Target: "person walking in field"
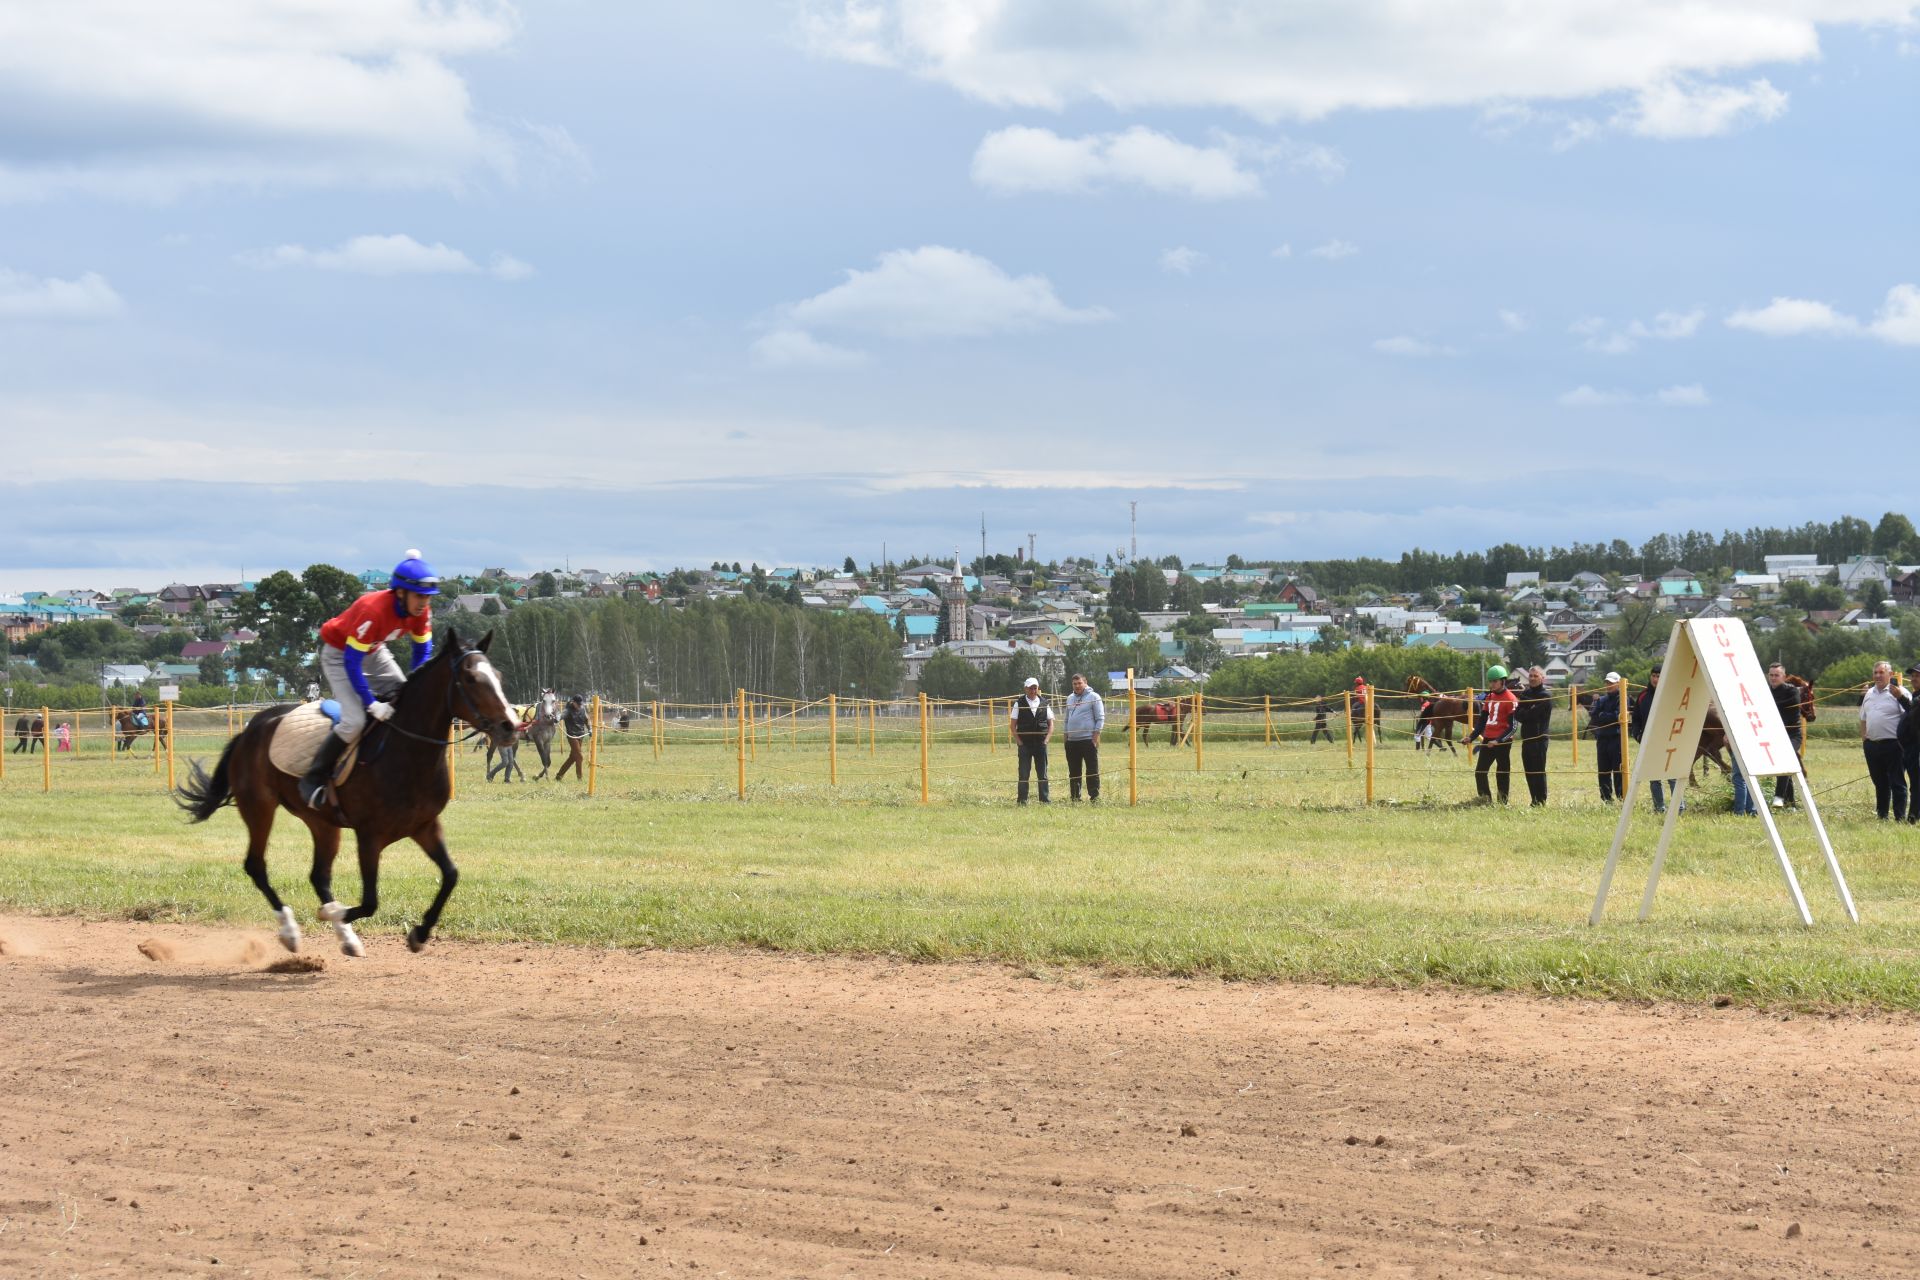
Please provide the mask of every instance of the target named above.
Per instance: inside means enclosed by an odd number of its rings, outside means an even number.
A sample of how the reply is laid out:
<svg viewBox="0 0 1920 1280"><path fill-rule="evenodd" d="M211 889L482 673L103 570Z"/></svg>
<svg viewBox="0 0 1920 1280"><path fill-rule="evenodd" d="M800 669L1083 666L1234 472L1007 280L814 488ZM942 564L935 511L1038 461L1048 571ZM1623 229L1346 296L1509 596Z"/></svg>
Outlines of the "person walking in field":
<svg viewBox="0 0 1920 1280"><path fill-rule="evenodd" d="M1490 768L1496 773L1499 800L1501 804L1509 803L1512 740L1515 728L1514 715L1518 703L1515 695L1507 686L1508 673L1504 666L1496 664L1487 669L1488 691L1481 699L1477 724L1465 735L1469 744L1477 738L1481 744L1475 764L1475 782L1479 802L1489 804L1493 801L1488 779Z"/></svg>
<svg viewBox="0 0 1920 1280"><path fill-rule="evenodd" d="M1014 700L1010 708L1010 728L1018 749L1018 775L1017 804L1024 805L1028 802L1030 773L1037 773L1038 799L1041 804L1050 804L1047 749L1054 729L1054 714L1036 678L1030 677L1025 682L1022 696Z"/></svg>
<svg viewBox="0 0 1920 1280"><path fill-rule="evenodd" d="M1308 744L1313 745L1323 734L1330 745L1335 741L1327 724L1330 708L1327 698L1323 696L1317 700L1314 709L1314 721Z"/></svg>
<svg viewBox="0 0 1920 1280"><path fill-rule="evenodd" d="M1100 792L1099 757L1100 738L1105 724L1104 703L1100 695L1091 689L1084 675L1076 673L1072 678L1072 692L1065 702L1065 755L1069 778L1070 801L1080 800L1083 771L1089 803L1097 803Z"/></svg>
<svg viewBox="0 0 1920 1280"><path fill-rule="evenodd" d="M569 754L554 777L556 781L563 780L569 767L573 768L577 781L584 781L583 748L590 731L589 718L584 706L582 695L575 694L570 696L562 715L562 729L567 742Z"/></svg>
<svg viewBox="0 0 1920 1280"><path fill-rule="evenodd" d="M63 753L70 752L72 748L71 743L71 728L67 722L62 722L55 728L56 751Z"/></svg>
<svg viewBox="0 0 1920 1280"><path fill-rule="evenodd" d="M1622 747L1620 725L1621 676L1615 671L1608 671L1605 676L1605 688L1593 697L1588 708L1588 734L1595 744L1600 798L1606 803L1625 798L1622 770Z"/></svg>
<svg viewBox="0 0 1920 1280"><path fill-rule="evenodd" d="M331 773L347 745L361 733L369 718L385 721L393 715L392 703L380 700L398 691L407 679L387 647L387 642L406 634L412 645L410 671L419 669L432 655L431 598L439 593L439 576L420 556L420 551L410 549L393 571L388 588L366 593L320 628L319 668L340 708L340 717L298 787L309 806L320 808Z"/></svg>
<svg viewBox="0 0 1920 1280"><path fill-rule="evenodd" d="M1515 720L1519 739L1522 768L1532 807L1543 807L1547 804L1548 789L1546 772L1550 722L1553 707L1551 691L1545 686L1545 670L1538 665L1528 668L1526 686L1516 694Z"/></svg>

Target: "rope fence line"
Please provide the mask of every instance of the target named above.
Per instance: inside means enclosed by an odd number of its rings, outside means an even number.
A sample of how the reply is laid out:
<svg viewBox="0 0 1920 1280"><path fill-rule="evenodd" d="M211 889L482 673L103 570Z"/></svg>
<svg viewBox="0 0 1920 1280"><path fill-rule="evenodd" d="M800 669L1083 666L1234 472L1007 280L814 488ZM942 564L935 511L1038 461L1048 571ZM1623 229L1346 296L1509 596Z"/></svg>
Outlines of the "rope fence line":
<svg viewBox="0 0 1920 1280"><path fill-rule="evenodd" d="M914 786L923 804L936 798L935 782L973 784L1012 772L1011 697L962 700L841 698L800 699L740 690L730 703L591 700L585 755L587 793L595 796L603 779L712 787L715 749L729 758L731 791L745 801L751 783L840 787L844 776L865 786ZM1154 703L1120 692L1107 696L1108 722L1102 739L1103 775L1115 786L1114 749L1123 748L1129 804L1139 803L1141 783L1208 774L1208 747L1229 752L1222 776L1264 783L1310 778L1326 792L1327 767L1292 755L1324 738L1333 750L1343 746L1362 804L1377 803L1376 781L1419 777L1457 791L1476 746L1438 733L1423 743L1414 721L1424 700L1455 699L1473 708L1476 689L1417 693L1369 688L1328 697L1186 695L1154 701L1175 708L1170 721L1142 717ZM193 708L166 701L147 708L144 726L123 706L64 710L35 707L0 707L8 737L0 754L0 783L34 782L49 793L74 767L102 767L130 775L145 773L175 786L179 754L210 756L270 703ZM1516 758L1507 776L1594 779L1596 768L1582 763L1582 738L1592 751L1592 730L1571 686L1554 691L1545 740L1570 750L1570 757L1530 771ZM1815 706L1836 713L1809 726L1810 738L1852 740L1852 709L1864 686L1814 690ZM1628 704L1641 687L1624 686L1619 723L1622 783L1629 785ZM447 756L456 791L460 773L479 766L450 740ZM882 745L911 751L910 764L878 759ZM1060 750L1050 746L1054 781L1061 772ZM1419 763L1398 756L1410 747L1425 749ZM1252 749L1287 749L1269 761ZM1825 788L1816 795L1866 781L1859 778Z"/></svg>

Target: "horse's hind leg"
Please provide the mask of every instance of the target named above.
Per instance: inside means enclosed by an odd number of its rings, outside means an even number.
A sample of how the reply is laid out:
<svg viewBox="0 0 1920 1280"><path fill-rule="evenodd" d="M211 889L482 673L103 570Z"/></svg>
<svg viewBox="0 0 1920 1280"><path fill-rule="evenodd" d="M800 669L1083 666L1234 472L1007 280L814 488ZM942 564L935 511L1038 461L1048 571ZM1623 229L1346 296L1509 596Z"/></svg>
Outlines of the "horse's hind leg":
<svg viewBox="0 0 1920 1280"><path fill-rule="evenodd" d="M349 908L335 900L331 882L333 865L338 853L340 830L328 823L316 821L309 824L313 834L313 862L310 881L321 903L318 913L321 919L331 924L340 941L343 953L357 958L365 954L364 947L348 920L353 918Z"/></svg>
<svg viewBox="0 0 1920 1280"><path fill-rule="evenodd" d="M407 943L410 950L418 953L427 945L443 909L458 882L459 874L446 846L441 826L436 818L429 827L413 836L440 872L441 882L434 898L419 924L407 932Z"/></svg>
<svg viewBox="0 0 1920 1280"><path fill-rule="evenodd" d="M238 806L248 831L248 845L244 863L245 872L268 901L278 923L277 935L281 943L291 952L298 952L301 935L293 910L284 903L273 887L267 871L266 848L275 817L276 806L244 803Z"/></svg>

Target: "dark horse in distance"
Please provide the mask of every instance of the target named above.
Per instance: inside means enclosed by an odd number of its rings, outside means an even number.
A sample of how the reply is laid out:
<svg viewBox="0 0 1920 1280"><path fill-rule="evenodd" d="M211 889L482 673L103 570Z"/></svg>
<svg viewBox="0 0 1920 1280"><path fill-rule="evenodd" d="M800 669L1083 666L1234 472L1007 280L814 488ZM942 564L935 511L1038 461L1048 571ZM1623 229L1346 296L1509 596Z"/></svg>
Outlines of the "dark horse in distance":
<svg viewBox="0 0 1920 1280"><path fill-rule="evenodd" d="M1426 702L1416 718L1413 746L1418 751L1424 746L1430 750L1442 745L1457 755L1457 749L1453 740L1454 727L1458 724L1464 733L1471 728L1471 706L1465 698L1442 694L1417 673L1407 678L1405 693L1422 695Z"/></svg>
<svg viewBox="0 0 1920 1280"><path fill-rule="evenodd" d="M151 732L155 734L157 742L164 746L167 740L165 726L154 713L142 710L120 710L115 716L115 738L118 751L129 751L139 737Z"/></svg>
<svg viewBox="0 0 1920 1280"><path fill-rule="evenodd" d="M498 674L485 656L493 633L469 647L450 629L444 645L394 695L394 714L388 722L370 721L360 740L358 760L326 809L311 808L301 800L297 778L278 769L268 756L275 727L294 707L278 706L261 713L227 744L211 777L194 761L191 780L179 790L178 803L199 823L230 802L238 808L249 833L244 867L279 919L279 938L290 951L297 951L301 937L293 913L275 892L267 874L265 849L277 811L285 807L309 827L314 848L310 881L320 901L320 917L334 926L346 955L365 954L351 923L377 912L379 860L385 847L405 838L420 844L441 874L440 886L420 923L407 932L408 947L422 951L459 878L438 820L451 792L447 763L448 731L457 717L502 746L512 740L515 728ZM346 907L334 900L330 877L344 827L354 832L364 899L358 906Z"/></svg>

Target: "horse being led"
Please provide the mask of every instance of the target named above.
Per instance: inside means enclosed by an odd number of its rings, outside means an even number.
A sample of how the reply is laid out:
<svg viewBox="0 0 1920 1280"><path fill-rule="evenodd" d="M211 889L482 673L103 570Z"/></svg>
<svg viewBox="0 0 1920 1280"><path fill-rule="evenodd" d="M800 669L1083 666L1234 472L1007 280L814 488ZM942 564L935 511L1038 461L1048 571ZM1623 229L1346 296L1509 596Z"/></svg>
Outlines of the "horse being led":
<svg viewBox="0 0 1920 1280"><path fill-rule="evenodd" d="M559 702L556 691L543 688L535 704L535 713L531 722L523 730L523 737L532 743L540 756L542 768L534 777L535 781L548 776L551 765L551 746L561 715Z"/></svg>
<svg viewBox="0 0 1920 1280"><path fill-rule="evenodd" d="M165 728L160 725L152 713L144 710L120 710L115 717L115 731L116 749L121 752L130 750L137 738L151 732L155 734L158 742L164 746L167 740Z"/></svg>
<svg viewBox="0 0 1920 1280"><path fill-rule="evenodd" d="M40 750L44 743L45 735L45 721L37 715L31 716L23 715L16 720L15 731L18 740L12 753L34 753Z"/></svg>
<svg viewBox="0 0 1920 1280"><path fill-rule="evenodd" d="M347 956L364 955L364 948L351 923L377 912L379 861L386 846L409 837L421 846L441 874L439 889L420 922L406 933L409 950L422 951L458 879L438 818L451 794L446 758L449 728L457 717L500 745L511 741L515 726L498 675L485 655L493 633L469 647L451 630L444 646L416 671L393 699L394 715L385 722L371 721L359 740L360 754L349 775L335 788L335 806L311 808L300 797L299 778L278 769L268 756L276 725L295 707L280 705L261 713L227 744L211 777L195 761L177 799L197 823L231 802L238 808L249 833L244 867L279 919L279 938L290 951L298 951L301 936L292 911L277 895L267 875L265 850L277 811L285 807L308 826L314 843L310 881L320 901L320 917L333 925ZM334 900L331 877L343 827L354 831L364 901L348 908Z"/></svg>
<svg viewBox="0 0 1920 1280"><path fill-rule="evenodd" d="M1423 695L1423 705L1416 718L1414 745L1416 750L1444 745L1454 754L1458 754L1453 738L1454 725L1459 725L1463 732L1471 727L1470 721L1471 709L1466 699L1442 694L1419 674L1409 676L1405 686L1405 693Z"/></svg>

